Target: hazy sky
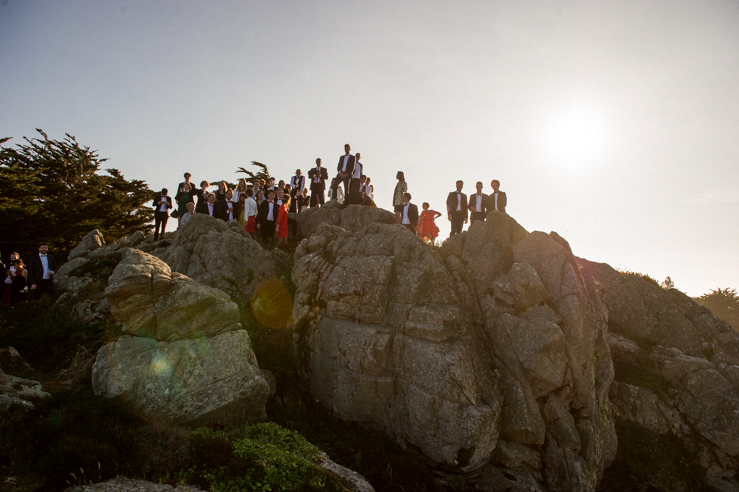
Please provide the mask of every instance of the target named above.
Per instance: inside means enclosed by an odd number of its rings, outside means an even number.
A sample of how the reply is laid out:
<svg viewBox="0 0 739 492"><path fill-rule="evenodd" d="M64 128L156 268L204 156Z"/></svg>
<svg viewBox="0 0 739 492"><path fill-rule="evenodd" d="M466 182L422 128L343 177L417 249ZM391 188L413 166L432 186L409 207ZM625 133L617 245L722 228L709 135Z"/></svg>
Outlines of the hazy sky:
<svg viewBox="0 0 739 492"><path fill-rule="evenodd" d="M321 1L66 1L0 0L0 137L9 136L11 146L40 127L56 140L69 133L110 159L105 165L120 169L127 178L145 179L153 189L175 188L185 170L193 173L193 180L239 179L235 169L254 160L266 163L274 175L287 180L299 166L305 172L318 156L333 171L346 142L362 154L366 173L374 179L377 205L390 209L396 171L404 170L415 203L430 202L433 209L444 211L445 198L457 179L465 180L464 192L473 193L475 182L499 179L508 195L508 211L526 230L556 231L569 241L576 255L664 279L668 274L679 288L695 296L717 287L739 287L739 2L735 0L665 1ZM443 216L438 222L446 238L450 225Z"/></svg>

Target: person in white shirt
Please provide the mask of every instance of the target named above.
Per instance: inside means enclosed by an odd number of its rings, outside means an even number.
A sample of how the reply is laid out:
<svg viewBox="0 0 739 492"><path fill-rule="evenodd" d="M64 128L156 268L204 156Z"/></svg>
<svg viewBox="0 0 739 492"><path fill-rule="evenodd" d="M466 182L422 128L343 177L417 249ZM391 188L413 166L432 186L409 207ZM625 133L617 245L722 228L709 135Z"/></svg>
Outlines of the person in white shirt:
<svg viewBox="0 0 739 492"><path fill-rule="evenodd" d="M253 188L246 191L246 200L244 205L245 227L245 231L252 235L253 238L256 239L255 235L256 233L256 220L258 212L258 206L256 200L253 198L254 192Z"/></svg>
<svg viewBox="0 0 739 492"><path fill-rule="evenodd" d="M487 209L491 211L495 210L501 212L506 213L507 200L507 196L505 192L499 190L500 183L497 179L493 179L491 183L491 187L493 188L493 192L488 198L488 205Z"/></svg>
<svg viewBox="0 0 739 492"><path fill-rule="evenodd" d="M470 222L471 224L477 221L485 221L487 210L487 203L488 195L482 193L483 183L479 181L476 184L476 193L469 196L468 207L470 211Z"/></svg>
<svg viewBox="0 0 739 492"><path fill-rule="evenodd" d="M403 194L401 201L401 224L405 226L414 234L417 234L416 229L418 222L418 210L416 205L410 203L411 198L411 194L407 192Z"/></svg>
<svg viewBox="0 0 739 492"><path fill-rule="evenodd" d="M192 202L190 202L186 204L186 208L187 212L182 216L180 223L180 228L186 225L186 224L190 219L195 212L195 204Z"/></svg>

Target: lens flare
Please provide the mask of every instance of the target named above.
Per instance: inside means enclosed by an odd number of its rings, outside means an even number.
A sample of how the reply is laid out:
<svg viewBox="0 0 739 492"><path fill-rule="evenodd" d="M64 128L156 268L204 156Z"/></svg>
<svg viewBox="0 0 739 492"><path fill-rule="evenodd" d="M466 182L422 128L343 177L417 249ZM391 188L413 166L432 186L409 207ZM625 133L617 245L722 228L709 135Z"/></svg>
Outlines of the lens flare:
<svg viewBox="0 0 739 492"><path fill-rule="evenodd" d="M291 295L281 280L277 278L272 278L263 282L256 288L252 297L251 306L252 313L257 322L272 329L278 329L290 327L292 323L293 300Z"/></svg>

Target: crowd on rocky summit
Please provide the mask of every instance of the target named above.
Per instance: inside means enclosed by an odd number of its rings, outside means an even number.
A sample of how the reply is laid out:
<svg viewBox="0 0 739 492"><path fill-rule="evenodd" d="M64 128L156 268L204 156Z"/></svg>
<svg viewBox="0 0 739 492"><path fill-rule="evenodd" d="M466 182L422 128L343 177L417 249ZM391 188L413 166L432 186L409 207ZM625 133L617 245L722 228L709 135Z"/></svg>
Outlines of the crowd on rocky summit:
<svg viewBox="0 0 739 492"><path fill-rule="evenodd" d="M298 214L310 207L321 207L325 202L326 183L329 179L328 170L322 166L322 158L316 158L316 165L307 172L308 187L301 169L297 169L288 182L270 177L268 181L257 178L250 183L242 177L235 188L229 188L225 181L214 183L201 181L199 187L191 182L192 173L184 172L184 181L178 184L173 202L166 187L155 195L152 205L155 209L155 237L163 236L169 216L178 219L178 227L184 226L194 213L207 214L226 221L236 221L256 239L286 243L291 228L295 232L296 221L287 214ZM467 196L462 193L463 181L458 180L454 191L447 197L447 216L452 225L450 237L461 232L466 222L484 221L488 211L496 210L505 212L507 200L505 192L499 191L500 182L494 179L491 183L494 192L489 195L482 192L483 182L476 183L476 192ZM337 200L344 206L352 204L375 207L372 179L365 175L360 152L352 155L350 145L346 144L338 162L336 176L330 181L329 200ZM434 221L443 214L431 209L427 201L422 204L423 211L419 214L417 206L413 204L403 172L399 171L395 177L398 181L393 194L393 207L397 221L424 239L436 240L439 231ZM208 191L212 187L216 187L217 191Z"/></svg>

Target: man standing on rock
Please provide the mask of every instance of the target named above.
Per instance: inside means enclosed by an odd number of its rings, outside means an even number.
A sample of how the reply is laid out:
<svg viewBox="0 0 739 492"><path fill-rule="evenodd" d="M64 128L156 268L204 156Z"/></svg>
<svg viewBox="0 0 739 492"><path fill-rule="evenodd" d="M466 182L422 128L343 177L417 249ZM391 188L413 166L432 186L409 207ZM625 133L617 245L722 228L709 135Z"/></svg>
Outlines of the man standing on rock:
<svg viewBox="0 0 739 492"><path fill-rule="evenodd" d="M361 157L361 155L358 151L355 156L355 162L354 171L351 178L349 188L349 194L347 198L346 204L361 204L363 197L360 188L361 182L361 177L363 173L363 164L359 162Z"/></svg>
<svg viewBox="0 0 739 492"><path fill-rule="evenodd" d="M164 237L166 226L169 216L169 209L173 208L171 197L167 196L168 192L167 188L163 188L159 194L155 195L152 206L155 208L155 231L154 235L155 241L159 239L159 231L161 228L161 236Z"/></svg>
<svg viewBox="0 0 739 492"><path fill-rule="evenodd" d="M406 192L402 195L401 216L401 224L405 226L414 234L416 234L416 229L418 222L418 210L416 205L409 203L412 197L411 194Z"/></svg>
<svg viewBox="0 0 739 492"><path fill-rule="evenodd" d="M321 158L316 158L316 167L312 169L307 173L310 180L310 188L311 194L310 203L310 207L314 207L325 203L325 183L328 179L328 173L327 169L321 166Z"/></svg>
<svg viewBox="0 0 739 492"><path fill-rule="evenodd" d="M278 210L278 206L275 200L275 191L269 191L267 200L263 201L260 207L257 223L257 227L260 231L261 238L265 241L270 241L274 238L276 221Z"/></svg>
<svg viewBox="0 0 739 492"><path fill-rule="evenodd" d="M500 183L497 179L493 179L491 183L491 187L493 188L493 194L488 196L488 202L487 210L489 211L494 210L506 213L507 197L505 192L499 191Z"/></svg>
<svg viewBox="0 0 739 492"><path fill-rule="evenodd" d="M344 186L344 195L347 200L349 196L349 184L355 168L355 156L351 155L350 152L351 148L349 144L344 144L345 155L340 156L337 168L338 173L332 184L332 195L336 200L336 188L338 188L339 184L343 182Z"/></svg>
<svg viewBox="0 0 739 492"><path fill-rule="evenodd" d="M38 249L39 253L30 258L27 281L30 286L28 297L29 300L39 299L43 290L56 299L58 297L58 293L54 285L52 280L57 268L57 264L53 255L48 253L48 245L45 243L41 243Z"/></svg>
<svg viewBox="0 0 739 492"><path fill-rule="evenodd" d="M463 226L468 220L467 197L462 191L463 185L463 181L459 179L456 183L456 191L449 194L447 200L447 205L448 219L451 223L451 230L450 237L458 233L462 232Z"/></svg>
<svg viewBox="0 0 739 492"><path fill-rule="evenodd" d="M477 221L484 221L486 216L487 210L486 208L488 195L482 193L483 183L479 181L476 184L477 194L471 194L469 198L470 222L471 224Z"/></svg>

